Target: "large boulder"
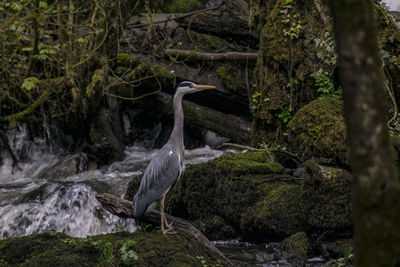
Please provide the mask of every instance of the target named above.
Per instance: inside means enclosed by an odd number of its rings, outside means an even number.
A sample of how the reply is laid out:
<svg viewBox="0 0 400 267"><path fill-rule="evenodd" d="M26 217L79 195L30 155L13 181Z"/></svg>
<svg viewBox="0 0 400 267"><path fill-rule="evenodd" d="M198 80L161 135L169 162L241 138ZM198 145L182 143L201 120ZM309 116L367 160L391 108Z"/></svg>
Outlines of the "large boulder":
<svg viewBox="0 0 400 267"><path fill-rule="evenodd" d="M224 156L209 162L188 166L180 182L169 195L168 210L173 215L191 220L211 239L226 239L241 236L247 239L260 240L267 236L286 236L306 229L304 216L301 212L300 205L301 186L299 180L291 176L283 174L284 167L277 162L272 162L269 153L253 152L247 152L233 155Z"/></svg>
<svg viewBox="0 0 400 267"><path fill-rule="evenodd" d="M313 161L309 161L305 163L306 169L304 176L303 174L304 181L301 196L301 203L304 213L307 214L307 220L308 224L315 228L324 229L341 229L352 226L352 177L350 173L343 169L323 166L319 165Z"/></svg>
<svg viewBox="0 0 400 267"><path fill-rule="evenodd" d="M323 98L314 101L305 106L298 111L288 124L288 141L291 149L306 159L315 158L319 158L332 163L337 163L343 165L349 165L349 148L344 119L342 113L342 101L331 98Z"/></svg>
<svg viewBox="0 0 400 267"><path fill-rule="evenodd" d="M241 226L245 239L260 241L267 236L282 238L293 234L299 231L304 231L308 229L305 216L300 205L301 185L297 184L288 184L284 183L280 184L265 185L271 187L268 193L253 206L249 208L242 217Z"/></svg>
<svg viewBox="0 0 400 267"><path fill-rule="evenodd" d="M172 267L177 266L202 266L202 261L209 265L218 266L217 260L212 258L207 254L202 246L187 232L183 230L176 229L178 234L166 237L159 231L155 230L148 232L139 232L131 233L125 232L95 236L84 238L73 238L61 233L55 233L51 232L42 234L23 237L0 240L0 266L140 266L147 267L168 266Z"/></svg>

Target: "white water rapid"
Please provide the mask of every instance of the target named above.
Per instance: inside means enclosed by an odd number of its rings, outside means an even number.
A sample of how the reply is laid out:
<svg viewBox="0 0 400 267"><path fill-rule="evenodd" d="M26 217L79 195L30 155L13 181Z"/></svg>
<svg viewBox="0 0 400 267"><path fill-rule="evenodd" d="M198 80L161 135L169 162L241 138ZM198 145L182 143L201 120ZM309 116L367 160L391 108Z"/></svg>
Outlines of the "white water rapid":
<svg viewBox="0 0 400 267"><path fill-rule="evenodd" d="M133 232L136 228L132 219L123 219L104 211L96 199L94 194L105 192L121 196L125 193L129 181L134 177L141 174L149 161L158 150L149 151L139 146L127 147L125 159L102 169L88 170L80 172L74 170L90 169L82 165L82 154L62 156L62 152L53 152L43 139L38 138L28 142L27 131L26 127L22 125L6 133L7 137L14 152L20 156L18 167L13 166L13 161L7 151L0 151L0 196L0 240L10 237L23 236L42 232L46 230L55 231L64 231L69 235L77 237L107 233L123 229ZM192 164L207 161L222 155L222 151L212 149L207 147L186 151L186 164Z"/></svg>

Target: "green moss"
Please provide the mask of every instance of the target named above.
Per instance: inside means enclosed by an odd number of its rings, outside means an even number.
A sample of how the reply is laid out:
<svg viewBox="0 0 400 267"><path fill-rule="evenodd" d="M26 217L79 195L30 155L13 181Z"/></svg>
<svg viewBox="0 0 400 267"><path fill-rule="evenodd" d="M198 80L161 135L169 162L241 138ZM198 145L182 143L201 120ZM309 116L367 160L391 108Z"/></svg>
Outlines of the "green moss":
<svg viewBox="0 0 400 267"><path fill-rule="evenodd" d="M303 189L301 195L301 206L307 216L308 223L314 227L329 229L351 227L352 223L352 175L347 171L342 169L330 167L325 167L317 164L313 161L309 161L305 163L306 171L304 177Z"/></svg>
<svg viewBox="0 0 400 267"><path fill-rule="evenodd" d="M209 257L202 247L198 244L188 232L179 229L178 234L166 237L156 230L150 232L124 233L109 234L91 237L82 239L69 237L63 234L43 234L17 238L13 238L0 241L0 263L5 264L1 266L118 266L122 265L120 248L125 242L135 240L135 245L129 248L137 253L138 259L134 261L134 266L201 266L197 257L203 257L209 265L217 265L217 261Z"/></svg>
<svg viewBox="0 0 400 267"><path fill-rule="evenodd" d="M225 64L225 65L218 67L217 70L218 75L220 76L222 80L225 85L226 86L231 89L235 89L239 87L241 85L241 81L240 76L236 75L234 67L231 65Z"/></svg>
<svg viewBox="0 0 400 267"><path fill-rule="evenodd" d="M303 155L307 158L318 157L332 159L343 164L349 164L349 149L346 132L344 119L342 113L342 102L338 100L330 98L324 98L312 102L305 106L296 113L288 125L288 140L293 150Z"/></svg>
<svg viewBox="0 0 400 267"><path fill-rule="evenodd" d="M183 217L197 222L200 227L207 235L213 239L223 239L236 237L241 233L245 231L241 224L241 220L247 215L247 211L257 203L263 199L266 194L282 184L287 180L294 180L286 175L282 174L284 168L279 164L270 161L268 153L254 152L247 152L224 156L209 162L193 165L189 165L186 170L184 176L175 188L168 195L168 202L169 212L179 217ZM247 232L253 232L249 228Z"/></svg>
<svg viewBox="0 0 400 267"><path fill-rule="evenodd" d="M204 4L201 1L197 0L175 0L173 1L168 6L167 11L170 13L185 13L197 10L202 9L204 8Z"/></svg>
<svg viewBox="0 0 400 267"><path fill-rule="evenodd" d="M282 184L275 187L260 201L243 216L241 223L244 229L252 229L259 237L264 236L271 235L285 236L296 233L300 230L307 230L307 225L300 205L301 187L298 185ZM245 234L252 235L252 233L247 233Z"/></svg>
<svg viewBox="0 0 400 267"><path fill-rule="evenodd" d="M308 258L307 255L309 249L310 243L308 238L305 232L299 232L283 240L280 246L285 253L286 253L285 258L294 266L303 266Z"/></svg>
<svg viewBox="0 0 400 267"><path fill-rule="evenodd" d="M298 110L305 104L315 99L318 95L314 79L310 75L320 69L330 73L333 71L334 65L330 65L320 60L318 56L319 48L315 46L314 39L318 38L322 39L325 32L330 30L321 20L321 16L316 10L314 2L293 1L289 11L292 15L298 14L301 19L301 30L298 37L291 40L283 33L288 30L286 13L281 11L286 4L286 0L278 0L272 2L258 3L258 10L263 10L264 14L255 14L259 16L264 16L265 20L260 37L260 45L258 61L255 70L255 75L257 79L255 92L263 96L263 101L258 101L252 109L254 118L252 132L252 144L273 142L277 137L277 133L285 133L285 124L279 117L283 110ZM285 138L283 134L277 138Z"/></svg>
<svg viewBox="0 0 400 267"><path fill-rule="evenodd" d="M267 162L263 162L257 161L251 158L251 155L246 154L248 155L244 155L236 157L231 156L221 158L216 161L217 168L221 168L226 170L230 173L231 177L249 174L257 174L264 173L262 174L275 173L282 173L284 167L278 163L274 162L269 163ZM258 155L258 159L265 156L266 152L263 156ZM251 153L250 151L246 153Z"/></svg>
<svg viewBox="0 0 400 267"><path fill-rule="evenodd" d="M129 54L124 53L120 53L119 55L118 53L117 64L119 66L121 66L125 67L130 68L133 62L133 61Z"/></svg>
<svg viewBox="0 0 400 267"><path fill-rule="evenodd" d="M190 38L195 45L195 49L198 51L204 51L208 52L213 51L225 52L228 51L227 47L229 47L230 43L219 37L208 34L199 33L194 31L189 31Z"/></svg>

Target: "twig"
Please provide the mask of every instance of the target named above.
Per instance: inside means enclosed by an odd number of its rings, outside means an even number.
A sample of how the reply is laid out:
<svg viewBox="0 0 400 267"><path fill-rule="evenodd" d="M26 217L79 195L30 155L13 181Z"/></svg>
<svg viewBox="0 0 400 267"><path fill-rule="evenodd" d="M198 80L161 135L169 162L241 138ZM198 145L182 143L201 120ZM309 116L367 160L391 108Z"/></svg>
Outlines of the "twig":
<svg viewBox="0 0 400 267"><path fill-rule="evenodd" d="M304 161L296 154L280 148L274 148L266 149L268 148L260 149L244 145L237 144L231 143L224 143L220 146L229 146L238 148L243 149L245 149L249 151L258 152L268 152L266 153L275 152L279 152L284 153L296 159L299 163L303 163Z"/></svg>

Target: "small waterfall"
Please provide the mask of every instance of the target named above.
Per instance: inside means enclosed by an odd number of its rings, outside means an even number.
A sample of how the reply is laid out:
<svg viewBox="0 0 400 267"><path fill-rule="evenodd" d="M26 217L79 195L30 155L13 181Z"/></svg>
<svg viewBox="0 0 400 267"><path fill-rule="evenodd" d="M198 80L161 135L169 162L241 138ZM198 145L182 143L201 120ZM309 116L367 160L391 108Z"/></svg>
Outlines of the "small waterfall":
<svg viewBox="0 0 400 267"><path fill-rule="evenodd" d="M126 148L124 160L110 165L101 169L89 170L84 163L86 158L82 153L66 156L61 153L54 153L55 149L49 147L46 138L29 138L27 126L21 126L7 132L8 141L18 157L19 169L13 168L13 161L6 151L1 151L2 162L0 168L0 239L33 234L47 230L64 232L71 236L82 237L112 232L119 228L134 232L136 228L132 219L126 219L115 216L102 209L101 205L96 201L95 194L105 192L121 196L125 193L129 181L136 176L141 175L151 158L157 153L158 149L148 150L143 146L132 146ZM186 163L191 164L207 161L222 155L222 151L212 149L207 146L205 147L186 151L187 158Z"/></svg>

